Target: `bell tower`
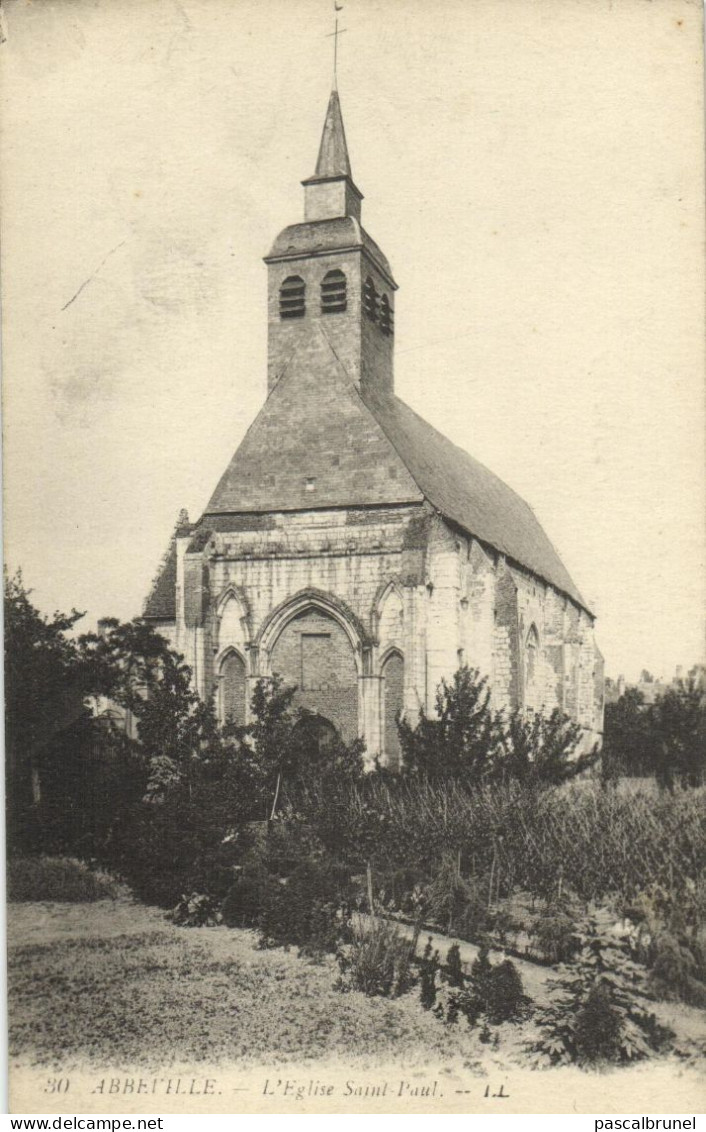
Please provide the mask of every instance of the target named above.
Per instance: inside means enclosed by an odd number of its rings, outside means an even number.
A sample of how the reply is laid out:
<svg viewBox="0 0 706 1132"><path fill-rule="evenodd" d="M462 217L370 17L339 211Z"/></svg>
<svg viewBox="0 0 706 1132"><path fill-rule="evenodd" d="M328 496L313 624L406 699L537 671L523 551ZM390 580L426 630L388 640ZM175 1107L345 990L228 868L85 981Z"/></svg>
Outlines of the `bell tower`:
<svg viewBox="0 0 706 1132"><path fill-rule="evenodd" d="M330 96L314 175L304 181L304 220L282 230L264 261L268 266L268 394L275 388L295 350L306 349L316 326L323 332L353 384L387 394L393 390L394 293L397 289L388 261L361 225L361 204L363 197L352 176L338 93L334 88Z"/></svg>

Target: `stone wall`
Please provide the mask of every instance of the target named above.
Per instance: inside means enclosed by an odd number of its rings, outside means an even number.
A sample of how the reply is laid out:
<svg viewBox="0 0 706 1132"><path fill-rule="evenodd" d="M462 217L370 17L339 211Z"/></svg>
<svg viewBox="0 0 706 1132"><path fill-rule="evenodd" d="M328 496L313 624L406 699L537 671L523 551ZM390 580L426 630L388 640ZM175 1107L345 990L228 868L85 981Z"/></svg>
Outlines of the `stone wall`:
<svg viewBox="0 0 706 1132"><path fill-rule="evenodd" d="M385 752L393 763L397 758L385 705L393 698L414 721L421 706L433 713L437 685L466 662L490 680L493 706L508 711L521 706L548 713L556 706L579 721L591 742L601 729L600 656L595 647L591 617L562 595L447 523L426 504L214 518L215 529L200 529L197 539L178 540L177 575L184 590L179 599L175 642L193 668L200 693L208 696L217 684L223 659L231 649L244 661L250 693L256 679L276 671L300 687L296 703L329 719L347 739L360 735L366 739L369 756ZM306 664L314 673L320 665L331 670L331 677L307 681ZM384 674L384 664L393 655L403 659L401 666ZM530 635L534 651L528 659Z"/></svg>

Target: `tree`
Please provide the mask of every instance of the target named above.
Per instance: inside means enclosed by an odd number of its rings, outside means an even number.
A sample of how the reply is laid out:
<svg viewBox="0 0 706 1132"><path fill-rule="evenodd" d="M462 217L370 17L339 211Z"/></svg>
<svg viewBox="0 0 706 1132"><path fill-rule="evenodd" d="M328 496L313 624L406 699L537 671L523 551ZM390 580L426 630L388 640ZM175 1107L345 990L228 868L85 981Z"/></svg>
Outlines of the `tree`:
<svg viewBox="0 0 706 1132"><path fill-rule="evenodd" d="M495 776L501 754L502 725L500 716L489 707L490 695L487 679L476 670L463 665L454 675L450 684L443 678L436 692L436 718L428 716L422 707L415 727L403 719L398 726L403 758L403 771L407 776L424 778L430 781L453 779L469 784L479 783Z"/></svg>
<svg viewBox="0 0 706 1132"><path fill-rule="evenodd" d="M247 750L263 799L270 803L265 817L273 816L285 794L293 801L301 791L314 787L321 788L328 784L354 781L363 776L364 768L363 758L364 744L360 739L346 745L337 735L321 739L316 726L317 717L302 710L295 711L292 704L297 688L285 685L281 677L276 674L270 679L261 679L256 683L251 706L253 721L243 734L243 743Z"/></svg>
<svg viewBox="0 0 706 1132"><path fill-rule="evenodd" d="M557 784L579 775L598 759L597 748L576 757L576 752L582 737L581 727L557 709L548 716L538 713L527 714L520 710L513 711L508 718L490 708L490 695L487 679L476 670L464 666L455 673L451 683L442 680L436 694L437 718L429 718L422 709L415 727L403 720L399 725L404 774L433 781L454 780L468 785L514 778L528 785Z"/></svg>
<svg viewBox="0 0 706 1132"><path fill-rule="evenodd" d="M37 833L36 812L42 798L42 780L54 757L70 732L80 726L87 716L84 708L85 674L79 649L68 634L84 614L74 610L69 614L56 612L50 616L42 614L31 601L19 570L14 576L4 576L5 655L5 707L8 843L11 849L32 849Z"/></svg>
<svg viewBox="0 0 706 1132"><path fill-rule="evenodd" d="M606 704L604 720L604 738L602 756L603 778L613 778L620 775L637 776L648 776L654 773L654 751L650 736L649 719L645 709L643 693L636 688L627 688L624 694L615 702Z"/></svg>
<svg viewBox="0 0 706 1132"><path fill-rule="evenodd" d="M548 717L538 712L528 717L518 710L512 713L504 730L503 746L505 753L501 771L505 777L518 780L526 785L548 784L557 785L580 775L598 760L599 754L597 747L576 756L583 733L580 726L556 708Z"/></svg>
<svg viewBox="0 0 706 1132"><path fill-rule="evenodd" d="M706 694L693 677L679 681L657 698L647 713L647 723L650 734L656 777L661 785L672 788L676 781L686 786L696 786L703 782L706 775Z"/></svg>
<svg viewBox="0 0 706 1132"><path fill-rule="evenodd" d="M79 641L92 693L104 695L132 716L131 736L144 766L146 795L152 800L160 799L171 785L179 783L189 786L196 767L212 763L221 766L226 756L225 740L218 725L212 703L204 703L193 688L191 671L184 661L148 623L139 618L126 624L113 619L104 619L100 634L86 634Z"/></svg>

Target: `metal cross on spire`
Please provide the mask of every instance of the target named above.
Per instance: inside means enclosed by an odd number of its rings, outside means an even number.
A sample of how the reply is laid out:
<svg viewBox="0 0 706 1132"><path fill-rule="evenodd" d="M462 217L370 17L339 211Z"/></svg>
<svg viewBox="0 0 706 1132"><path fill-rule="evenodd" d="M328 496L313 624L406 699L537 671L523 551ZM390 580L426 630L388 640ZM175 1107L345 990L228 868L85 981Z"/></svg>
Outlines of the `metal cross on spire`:
<svg viewBox="0 0 706 1132"><path fill-rule="evenodd" d="M338 22L338 13L343 9L343 4L339 4L334 0L335 22L334 32L327 34L327 38L334 37L334 43L333 78L333 87L337 90L337 52L338 36L344 33L348 29L339 29Z"/></svg>

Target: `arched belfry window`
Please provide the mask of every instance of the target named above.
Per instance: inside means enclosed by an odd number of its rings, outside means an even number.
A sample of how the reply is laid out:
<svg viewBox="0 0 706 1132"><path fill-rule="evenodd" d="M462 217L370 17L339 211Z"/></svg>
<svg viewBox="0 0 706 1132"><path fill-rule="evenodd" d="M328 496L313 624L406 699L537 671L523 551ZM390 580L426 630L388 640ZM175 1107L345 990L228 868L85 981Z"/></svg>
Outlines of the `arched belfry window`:
<svg viewBox="0 0 706 1132"><path fill-rule="evenodd" d="M280 318L285 319L301 317L305 316L305 282L300 276L289 276L281 285L279 295Z"/></svg>
<svg viewBox="0 0 706 1132"><path fill-rule="evenodd" d="M346 310L347 304L347 283L345 274L341 270L335 269L328 272L324 277L321 284L321 311L325 314L342 312Z"/></svg>
<svg viewBox="0 0 706 1132"><path fill-rule="evenodd" d="M365 281L363 291L363 305L366 316L372 321L376 323L378 316L378 296L372 279L368 276Z"/></svg>
<svg viewBox="0 0 706 1132"><path fill-rule="evenodd" d="M394 315L393 310L387 295L383 294L380 301L380 326L384 334L389 335L393 335L394 331Z"/></svg>

